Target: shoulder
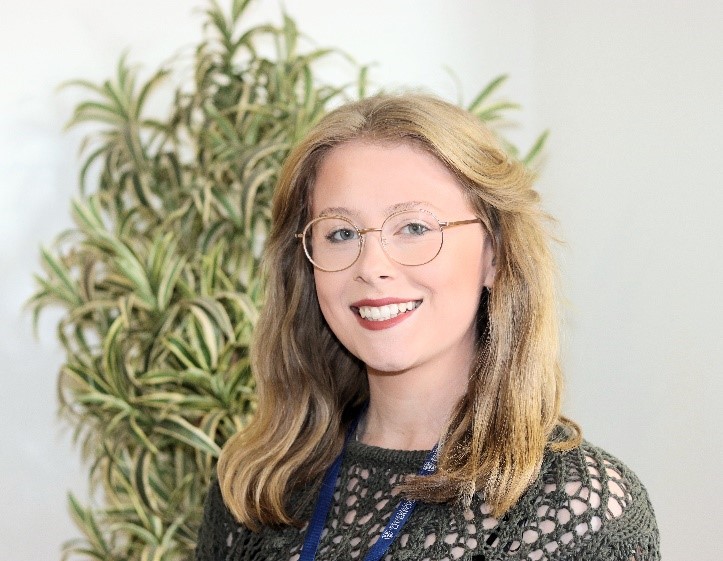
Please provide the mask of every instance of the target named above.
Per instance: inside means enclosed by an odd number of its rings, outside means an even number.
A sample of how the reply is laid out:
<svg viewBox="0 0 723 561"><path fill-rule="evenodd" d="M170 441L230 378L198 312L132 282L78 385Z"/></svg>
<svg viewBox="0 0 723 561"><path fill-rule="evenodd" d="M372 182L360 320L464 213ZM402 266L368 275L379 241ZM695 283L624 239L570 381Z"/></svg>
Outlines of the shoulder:
<svg viewBox="0 0 723 561"><path fill-rule="evenodd" d="M548 529L554 534L556 547L580 551L595 546L595 559L622 559L633 561L650 561L659 558L659 538L654 512L645 488L635 473L620 460L601 448L586 441L569 450L554 450L554 439L545 455L538 480L531 489L535 506L536 519L540 530Z"/></svg>
<svg viewBox="0 0 723 561"><path fill-rule="evenodd" d="M633 471L613 455L586 441L570 449L560 451L556 445L566 438L558 430L545 453L539 474L514 507L498 520L492 517L488 509L483 511L483 527L489 528L487 539L518 559L548 560L573 559L580 561L660 561L659 536L654 513L645 488Z"/></svg>
<svg viewBox="0 0 723 561"><path fill-rule="evenodd" d="M224 503L218 481L214 480L210 486L205 500L203 516L197 539L196 550L196 561L215 561L219 559L225 559L240 528L238 524Z"/></svg>
<svg viewBox="0 0 723 561"><path fill-rule="evenodd" d="M233 528L238 525L226 505L223 499L220 487L218 480L214 480L210 486L204 504L204 520L223 527Z"/></svg>
<svg viewBox="0 0 723 561"><path fill-rule="evenodd" d="M195 561L221 561L225 560L244 561L254 561L260 559L273 559L275 552L289 550L298 539L299 529L293 526L284 526L276 527L262 526L257 531L253 531L236 520L225 503L218 481L214 480L210 486L205 499L203 517L197 537Z"/></svg>
<svg viewBox="0 0 723 561"><path fill-rule="evenodd" d="M542 465L541 476L545 495L557 495L569 502L575 514L594 510L591 520L596 527L607 520L619 519L632 510L652 510L646 490L636 474L619 459L601 448L583 440L580 445L570 450L562 451L549 450Z"/></svg>

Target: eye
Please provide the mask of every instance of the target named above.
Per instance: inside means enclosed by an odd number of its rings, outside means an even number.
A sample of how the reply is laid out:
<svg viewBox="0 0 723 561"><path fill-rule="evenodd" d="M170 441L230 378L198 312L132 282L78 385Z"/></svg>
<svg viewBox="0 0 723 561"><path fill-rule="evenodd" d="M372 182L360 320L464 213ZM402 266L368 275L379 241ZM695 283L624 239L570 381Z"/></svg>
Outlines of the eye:
<svg viewBox="0 0 723 561"><path fill-rule="evenodd" d="M328 232L325 237L329 242L333 243L337 243L354 240L358 237L356 230L349 228L338 228Z"/></svg>
<svg viewBox="0 0 723 561"><path fill-rule="evenodd" d="M421 236L430 231L430 228L426 225L420 222L408 222L401 225L397 232L397 234L412 236Z"/></svg>

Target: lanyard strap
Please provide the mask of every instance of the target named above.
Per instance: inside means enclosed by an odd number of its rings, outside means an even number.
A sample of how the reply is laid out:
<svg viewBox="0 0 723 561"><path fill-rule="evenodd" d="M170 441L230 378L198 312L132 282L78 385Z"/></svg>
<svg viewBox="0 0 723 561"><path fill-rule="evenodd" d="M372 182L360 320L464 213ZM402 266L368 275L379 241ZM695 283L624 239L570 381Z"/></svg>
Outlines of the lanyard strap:
<svg viewBox="0 0 723 561"><path fill-rule="evenodd" d="M321 536L329 510L331 506L335 486L348 442L356 430L359 419L358 417L350 426L345 438L344 445L341 452L332 464L327 470L323 479L319 495L316 502L312 518L307 529L306 535L298 561L313 561L318 548Z"/></svg>
<svg viewBox="0 0 723 561"><path fill-rule="evenodd" d="M350 427L347 433L343 449L325 474L312 517L307 530L299 561L313 561L319 546L321 536L331 505L337 480L348 442L356 429L358 418ZM403 499L396 508L386 526L382 531L377 542L369 549L363 561L379 561L397 537L403 527L410 517L416 506L416 501ZM432 474L436 469L438 458L438 445L435 445L426 458L418 474L423 476Z"/></svg>
<svg viewBox="0 0 723 561"><path fill-rule="evenodd" d="M364 561L379 561L384 555L401 531L402 527L406 524L416 506L417 500L403 499L396 508L385 528L382 531L377 541L369 550L364 558ZM435 445L433 449L430 451L418 473L421 476L433 474L436 469L438 458L438 445Z"/></svg>

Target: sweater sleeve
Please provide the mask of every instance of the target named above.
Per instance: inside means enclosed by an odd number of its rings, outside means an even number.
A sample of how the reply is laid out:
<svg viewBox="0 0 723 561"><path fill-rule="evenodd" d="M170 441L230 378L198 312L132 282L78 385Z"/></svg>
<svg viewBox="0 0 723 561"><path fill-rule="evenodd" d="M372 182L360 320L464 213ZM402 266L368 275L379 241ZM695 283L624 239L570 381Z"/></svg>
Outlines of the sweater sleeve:
<svg viewBox="0 0 723 561"><path fill-rule="evenodd" d="M214 480L205 499L203 517L197 539L195 561L221 561L226 560L238 525L224 503L218 482Z"/></svg>

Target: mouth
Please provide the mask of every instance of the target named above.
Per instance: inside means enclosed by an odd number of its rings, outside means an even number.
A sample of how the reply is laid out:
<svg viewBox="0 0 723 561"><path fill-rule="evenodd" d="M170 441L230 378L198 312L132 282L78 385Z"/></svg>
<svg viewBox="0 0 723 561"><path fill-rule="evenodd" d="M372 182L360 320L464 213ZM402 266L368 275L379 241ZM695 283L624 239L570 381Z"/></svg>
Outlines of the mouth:
<svg viewBox="0 0 723 561"><path fill-rule="evenodd" d="M403 314L409 313L417 308L421 305L422 300L412 300L405 302L399 302L387 304L380 306L370 306L366 305L360 306L352 306L352 309L363 319L370 321L384 321L392 319Z"/></svg>

